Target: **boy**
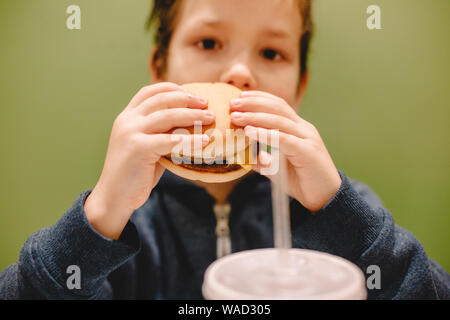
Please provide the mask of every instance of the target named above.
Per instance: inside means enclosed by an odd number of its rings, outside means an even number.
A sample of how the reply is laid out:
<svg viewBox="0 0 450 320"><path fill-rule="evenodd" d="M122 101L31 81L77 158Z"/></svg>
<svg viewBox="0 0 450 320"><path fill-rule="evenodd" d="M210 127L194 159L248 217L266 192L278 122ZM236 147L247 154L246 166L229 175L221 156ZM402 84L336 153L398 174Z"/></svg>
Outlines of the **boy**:
<svg viewBox="0 0 450 320"><path fill-rule="evenodd" d="M404 229L394 225L392 217L369 188L348 178L336 168L315 127L300 117L295 109L299 104L307 86L306 57L311 29L310 0L182 0L178 1L156 1L152 17L159 20L156 46L151 58L151 71L154 84L140 90L114 122L103 171L94 189L84 192L57 223L34 234L24 244L19 260L0 274L0 296L5 299L36 298L106 298L200 299L204 271L216 258L216 245L214 204L229 203L231 208L229 219L232 252L273 246L270 180L254 171L238 181L221 184L192 183L163 170L157 160L168 152L182 139L200 140L203 144L209 142L205 136L174 137L166 133L172 128L192 125L197 119L206 125L214 122L214 114L204 110L208 103L201 98L188 95L179 85L192 82L227 82L247 92L238 101L231 104L233 124L243 128L249 137L257 140L260 133L272 129L279 129L280 150L285 153L289 165L287 187L290 197L293 247L318 250L341 256L355 263L364 271L371 265L379 265L381 272L381 289L369 290L370 299L450 298L450 277L441 267L427 257L419 241ZM67 267L77 265L81 271L81 286L72 290L67 287ZM255 171L270 164L270 154L260 153Z"/></svg>

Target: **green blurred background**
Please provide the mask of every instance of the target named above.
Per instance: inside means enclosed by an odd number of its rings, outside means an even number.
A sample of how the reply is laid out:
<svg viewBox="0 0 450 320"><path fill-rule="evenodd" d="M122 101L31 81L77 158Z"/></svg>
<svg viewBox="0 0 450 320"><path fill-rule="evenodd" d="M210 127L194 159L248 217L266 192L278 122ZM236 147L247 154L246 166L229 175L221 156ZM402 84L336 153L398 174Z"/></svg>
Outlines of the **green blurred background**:
<svg viewBox="0 0 450 320"><path fill-rule="evenodd" d="M310 58L310 86L300 111L303 117L317 126L338 168L350 176L366 183L374 189L394 216L396 223L411 231L423 244L429 256L450 271L450 211L450 150L449 146L450 60L449 20L450 0L423 1L419 0L316 0L314 15L316 28ZM112 122L139 88L149 83L148 60L152 37L143 28L151 5L151 0L34 0L0 0L0 179L0 271L17 260L20 249L29 235L41 228L52 224L59 219L83 190L93 188L101 172ZM377 3L381 8L382 30L369 31L366 26L366 7ZM66 25L66 7L74 3L81 7L81 30L67 30Z"/></svg>

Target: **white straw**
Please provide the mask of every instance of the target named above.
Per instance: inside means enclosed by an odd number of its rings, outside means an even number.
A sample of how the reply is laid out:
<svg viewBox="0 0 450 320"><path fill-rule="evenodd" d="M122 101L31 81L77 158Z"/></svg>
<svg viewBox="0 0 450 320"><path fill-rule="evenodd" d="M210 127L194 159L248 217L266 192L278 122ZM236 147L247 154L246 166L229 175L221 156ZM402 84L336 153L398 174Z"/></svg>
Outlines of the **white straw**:
<svg viewBox="0 0 450 320"><path fill-rule="evenodd" d="M292 248L290 223L289 200L288 196L284 191L282 186L284 185L287 189L287 166L286 159L282 153L278 149L272 148L272 161L279 161L279 167L273 178L271 185L272 203L274 230L274 244L275 248L287 249Z"/></svg>

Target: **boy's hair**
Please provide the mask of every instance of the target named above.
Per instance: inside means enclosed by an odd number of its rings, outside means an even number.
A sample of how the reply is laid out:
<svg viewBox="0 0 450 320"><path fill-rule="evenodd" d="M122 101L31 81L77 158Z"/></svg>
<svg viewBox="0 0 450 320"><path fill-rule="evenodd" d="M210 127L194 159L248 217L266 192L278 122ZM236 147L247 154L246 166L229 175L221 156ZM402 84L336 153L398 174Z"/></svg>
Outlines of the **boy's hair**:
<svg viewBox="0 0 450 320"><path fill-rule="evenodd" d="M182 0L153 0L153 7L146 25L148 30L155 24L154 44L156 47L156 52L153 58L157 70L158 76L162 76L166 72L168 51L171 38L175 27L177 15ZM311 14L312 0L295 0L297 1L302 19L302 33L299 45L300 47L300 77L303 77L307 69L307 59L310 42L312 35L312 18Z"/></svg>

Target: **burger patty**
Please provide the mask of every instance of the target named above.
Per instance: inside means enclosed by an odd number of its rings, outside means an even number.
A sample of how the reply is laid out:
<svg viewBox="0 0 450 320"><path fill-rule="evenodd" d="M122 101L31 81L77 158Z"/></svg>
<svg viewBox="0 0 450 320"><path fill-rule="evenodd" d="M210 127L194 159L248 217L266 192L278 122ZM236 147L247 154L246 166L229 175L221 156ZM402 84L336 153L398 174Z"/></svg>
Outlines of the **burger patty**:
<svg viewBox="0 0 450 320"><path fill-rule="evenodd" d="M225 173L228 172L235 171L241 169L241 165L237 164L218 164L214 163L208 164L204 163L200 164L188 164L181 161L182 162L176 165L192 170L203 172ZM171 161L170 157L164 156L167 160Z"/></svg>
<svg viewBox="0 0 450 320"><path fill-rule="evenodd" d="M241 169L241 166L236 164L213 164L207 165L209 164L187 164L181 163L180 166L189 169L203 172L224 173L234 171Z"/></svg>
<svg viewBox="0 0 450 320"><path fill-rule="evenodd" d="M230 164L226 163L226 159L224 164L211 163L211 164L204 163L200 164L191 164L195 160L191 157L191 163L184 163L182 158L178 158L179 162L179 166L192 170L203 172L223 173L235 171L239 170L243 167L238 164ZM256 147L256 154L259 154L259 142L257 142ZM171 161L171 156L167 155L163 157L167 159L167 160Z"/></svg>

